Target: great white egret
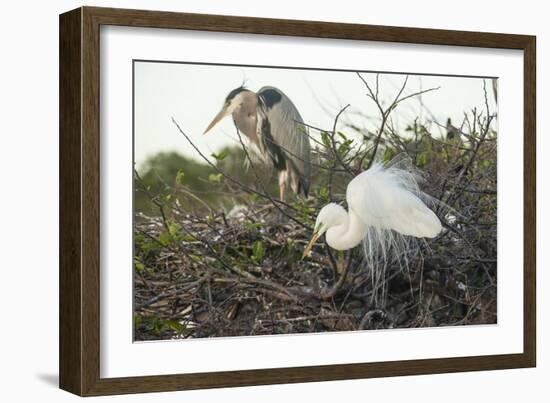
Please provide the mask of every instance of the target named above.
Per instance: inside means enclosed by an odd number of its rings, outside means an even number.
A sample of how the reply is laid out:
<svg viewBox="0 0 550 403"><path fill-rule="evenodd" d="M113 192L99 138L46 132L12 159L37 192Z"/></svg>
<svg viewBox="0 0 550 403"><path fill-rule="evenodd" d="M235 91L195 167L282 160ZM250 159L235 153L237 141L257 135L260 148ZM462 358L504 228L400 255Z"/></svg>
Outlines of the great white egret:
<svg viewBox="0 0 550 403"><path fill-rule="evenodd" d="M255 93L242 86L231 91L226 98L222 108L205 130L205 134L226 116L232 115L234 123L238 130L244 134L253 145L252 149L262 160L277 171L278 175L280 200L284 200L286 188L290 185L291 189L296 193L301 193L307 197L309 191L311 166L310 161L310 146L308 128L303 124L303 120L293 102L278 88L265 86Z"/></svg>
<svg viewBox="0 0 550 403"><path fill-rule="evenodd" d="M348 212L340 204L330 203L321 209L316 219L313 235L304 252L304 257L308 255L312 247L319 237L326 233L326 241L329 246L337 250L347 250L355 247L363 241L366 255L377 253L385 256L391 246L402 248L405 243L399 241L405 237L432 238L438 235L442 228L439 218L425 203L433 199L418 188L419 171L413 168L409 158L397 158L387 165L375 162L372 167L353 178L347 186L346 197Z"/></svg>

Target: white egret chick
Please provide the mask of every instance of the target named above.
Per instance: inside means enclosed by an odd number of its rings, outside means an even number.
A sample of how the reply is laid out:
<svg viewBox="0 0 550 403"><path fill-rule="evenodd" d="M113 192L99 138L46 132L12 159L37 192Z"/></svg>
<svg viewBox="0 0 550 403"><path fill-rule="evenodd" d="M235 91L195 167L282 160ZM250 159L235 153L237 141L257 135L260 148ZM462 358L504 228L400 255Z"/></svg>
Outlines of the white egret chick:
<svg viewBox="0 0 550 403"><path fill-rule="evenodd" d="M347 250L355 247L364 241L365 253L374 252L386 256L387 249L398 244L396 240L407 236L419 238L432 238L438 235L442 228L439 218L424 202L432 199L418 188L419 171L411 165L409 157L398 161L394 160L389 164L376 163L369 169L361 173L351 180L347 187L346 196L348 211L336 203L329 203L321 209L317 217L312 238L304 252L304 257L308 254L319 237L326 233L326 241L329 246L337 250ZM407 165L401 168L397 165Z"/></svg>

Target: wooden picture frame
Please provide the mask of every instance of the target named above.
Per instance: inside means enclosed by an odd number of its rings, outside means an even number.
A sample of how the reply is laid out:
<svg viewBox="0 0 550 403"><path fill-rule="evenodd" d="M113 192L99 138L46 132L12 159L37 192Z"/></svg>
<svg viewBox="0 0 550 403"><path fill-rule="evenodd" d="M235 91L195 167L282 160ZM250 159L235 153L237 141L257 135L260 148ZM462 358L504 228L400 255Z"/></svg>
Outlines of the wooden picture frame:
<svg viewBox="0 0 550 403"><path fill-rule="evenodd" d="M536 154L535 150L536 72L536 42L534 36L319 22L192 14L151 11L83 7L60 15L60 314L60 388L79 395L86 396L270 384L319 381L533 367L536 362L535 258L536 250ZM101 25L110 25L294 36L475 47L522 50L524 54L524 246L524 302L523 353L498 355L317 366L118 378L100 378L99 256L100 234L99 110L100 30Z"/></svg>

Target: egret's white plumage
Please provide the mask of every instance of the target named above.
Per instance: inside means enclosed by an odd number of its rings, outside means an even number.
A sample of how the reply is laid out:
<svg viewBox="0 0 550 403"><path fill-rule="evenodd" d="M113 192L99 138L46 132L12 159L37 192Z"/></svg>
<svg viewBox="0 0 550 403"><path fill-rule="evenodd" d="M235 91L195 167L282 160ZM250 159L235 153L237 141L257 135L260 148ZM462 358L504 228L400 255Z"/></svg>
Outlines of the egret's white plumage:
<svg viewBox="0 0 550 403"><path fill-rule="evenodd" d="M365 253L385 255L392 245L402 250L408 243L404 237L432 238L438 235L441 230L441 223L437 216L425 203L430 203L431 198L419 189L418 182L421 177L420 172L412 166L409 158L400 156L387 165L376 163L369 169L356 176L348 185L346 195L348 211L339 205L331 203L323 207L317 217L313 242L325 232L328 245L337 250L345 250L353 248L364 241Z"/></svg>
<svg viewBox="0 0 550 403"><path fill-rule="evenodd" d="M418 183L422 178L421 172L413 166L410 158L404 154L393 159L389 164L375 163L371 168L355 177L348 185L346 195L348 211L338 204L330 203L322 208L317 217L313 236L305 251L304 256L308 254L315 241L326 232L326 241L329 246L338 250L352 249L362 243L366 268L370 270L373 289L371 297L373 301L378 299L380 294L383 301L386 294L385 279L387 264L395 264L402 268L408 268L409 260L419 249L417 239L432 238L438 235L442 228L440 220L427 205L433 205L437 202L419 189Z"/></svg>
<svg viewBox="0 0 550 403"><path fill-rule="evenodd" d="M437 216L426 205L422 200L415 176L410 172L395 166L385 167L380 163L376 163L368 170L360 174L349 183L346 194L348 205L351 211L358 216L365 225L385 229L391 229L408 236L433 238L441 231L441 224Z"/></svg>

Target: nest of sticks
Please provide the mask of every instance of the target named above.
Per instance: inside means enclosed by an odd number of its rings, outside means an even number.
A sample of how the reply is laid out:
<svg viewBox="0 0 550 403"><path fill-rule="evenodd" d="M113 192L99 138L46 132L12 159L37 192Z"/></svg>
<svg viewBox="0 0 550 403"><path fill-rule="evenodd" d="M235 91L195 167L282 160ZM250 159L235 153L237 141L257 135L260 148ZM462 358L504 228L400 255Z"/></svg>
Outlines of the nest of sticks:
<svg viewBox="0 0 550 403"><path fill-rule="evenodd" d="M135 340L147 340L319 332L496 323L496 260L466 257L465 253L471 246L450 230L444 231L441 236L423 245L405 270L400 264L388 267L384 274L384 281L372 287L374 271L365 266L360 248L346 253L335 253L322 243L315 246L310 256L303 260L302 254L312 232L293 221L282 219L280 212L268 204L241 205L229 214L189 216L175 202L172 218L137 216L135 225L136 259L134 281L134 320Z"/></svg>

